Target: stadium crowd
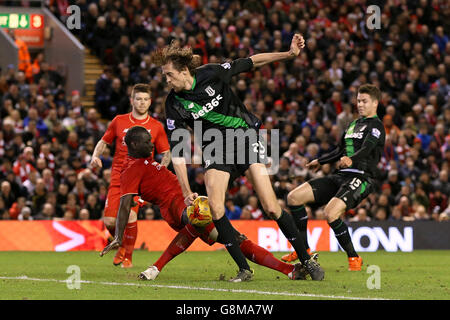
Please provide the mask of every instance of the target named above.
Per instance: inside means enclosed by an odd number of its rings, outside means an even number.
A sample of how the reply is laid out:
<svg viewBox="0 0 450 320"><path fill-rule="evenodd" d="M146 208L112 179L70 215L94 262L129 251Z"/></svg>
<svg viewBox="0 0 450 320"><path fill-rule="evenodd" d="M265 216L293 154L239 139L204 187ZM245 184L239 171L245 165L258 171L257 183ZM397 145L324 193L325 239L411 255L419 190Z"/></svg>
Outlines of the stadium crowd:
<svg viewBox="0 0 450 320"><path fill-rule="evenodd" d="M307 41L305 50L294 60L273 64L236 77L233 84L236 93L248 108L263 121L264 129L280 129L280 162L278 172L272 177L274 189L283 209L287 193L304 181L333 172L333 165L325 165L316 173L306 170L304 164L334 149L347 125L357 116L355 92L360 84L369 83L377 85L383 92L378 111L387 132L386 144L380 166L380 185L359 207L346 213L347 221L392 220L448 220L450 216L449 196L450 192L450 60L449 7L445 0L396 0L378 1L381 11L380 29L368 29L365 1L218 1L184 0L176 1L139 0L121 1L69 1L79 5L83 14L81 30L72 30L107 66L96 86L96 108L85 110L81 104L79 92L64 93L61 81L54 81L47 70L45 76L27 81L22 72L13 69L5 70L0 77L0 164L0 216L4 219L97 219L101 217L109 181L113 153L103 155L103 169L93 173L88 167L95 144L102 136L107 124L100 119L111 120L115 114L129 112L128 94L134 83L150 83L152 91L151 115L164 123L164 98L169 92L160 71L150 63L150 53L175 39L183 46L191 46L204 63L219 63L263 52L287 50L294 32L300 32ZM266 219L250 182L244 176L233 183L226 200L226 214L231 219ZM189 170L192 191L206 195L203 169L197 165L190 165ZM158 208L148 205L140 209L139 219L159 219ZM322 208L307 207L310 220L323 218ZM65 12L54 5L49 9L62 20L66 19Z"/></svg>

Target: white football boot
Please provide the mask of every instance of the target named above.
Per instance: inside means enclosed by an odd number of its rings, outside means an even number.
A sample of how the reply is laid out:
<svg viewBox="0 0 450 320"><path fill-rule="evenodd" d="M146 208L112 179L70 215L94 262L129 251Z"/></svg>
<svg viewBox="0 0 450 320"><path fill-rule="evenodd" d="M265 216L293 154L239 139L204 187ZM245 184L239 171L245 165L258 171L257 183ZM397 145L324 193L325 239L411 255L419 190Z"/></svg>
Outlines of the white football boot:
<svg viewBox="0 0 450 320"><path fill-rule="evenodd" d="M143 280L155 280L159 274L160 272L156 266L150 266L149 268L144 271L140 273L139 278Z"/></svg>

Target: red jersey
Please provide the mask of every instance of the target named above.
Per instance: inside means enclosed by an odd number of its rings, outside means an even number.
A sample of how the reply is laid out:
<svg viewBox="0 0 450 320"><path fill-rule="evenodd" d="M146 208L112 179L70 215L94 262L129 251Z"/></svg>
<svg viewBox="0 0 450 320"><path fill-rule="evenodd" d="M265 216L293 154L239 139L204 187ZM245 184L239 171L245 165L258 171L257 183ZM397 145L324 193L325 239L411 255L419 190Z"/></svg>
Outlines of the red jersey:
<svg viewBox="0 0 450 320"><path fill-rule="evenodd" d="M180 230L183 226L181 224L181 215L185 207L183 194L177 178L172 172L149 157L150 158L128 158L127 164L122 172L120 182L121 196L128 194L138 194L143 200L159 206L163 219L168 222L170 226L176 230Z"/></svg>
<svg viewBox="0 0 450 320"><path fill-rule="evenodd" d="M110 145L115 141L115 152L112 165L111 174L111 181L110 185L120 185L120 174L128 157L128 152L126 144L124 140L127 130L134 126L143 126L148 130L152 137L152 142L154 145L157 153L162 153L170 150L170 148L166 134L163 125L157 120L149 116L143 120L134 119L131 112L126 114L116 116L109 125L105 133L102 138L103 141Z"/></svg>

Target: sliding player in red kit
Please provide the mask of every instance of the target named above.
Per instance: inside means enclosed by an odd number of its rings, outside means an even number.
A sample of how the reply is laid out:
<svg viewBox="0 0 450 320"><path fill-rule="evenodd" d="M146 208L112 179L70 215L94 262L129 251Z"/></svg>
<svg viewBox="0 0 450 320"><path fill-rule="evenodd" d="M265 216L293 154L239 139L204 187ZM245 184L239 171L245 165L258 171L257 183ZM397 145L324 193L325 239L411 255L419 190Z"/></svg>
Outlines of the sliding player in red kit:
<svg viewBox="0 0 450 320"><path fill-rule="evenodd" d="M210 245L216 242L222 243L221 238L212 222L202 228L192 225L187 216L187 206L184 201L182 191L176 176L166 168L151 159L153 146L150 140L150 135L144 127L136 126L128 130L125 140L130 158L121 175L121 191L120 206L117 219L115 239L103 249L100 255L103 256L111 250L120 246L123 239L123 235L133 203L133 199L137 194L144 200L159 206L163 219L178 233L165 251L156 263L140 274L140 278L146 280L154 280L165 265L176 256L186 250L198 236ZM235 235L242 251L247 258L256 263L286 274L291 279L305 279L307 273L300 262L294 265L285 263L275 258L272 253L248 240L245 236L234 230ZM240 282L235 277L232 282Z"/></svg>
<svg viewBox="0 0 450 320"><path fill-rule="evenodd" d="M149 108L151 104L151 94L150 87L145 84L136 84L132 90L130 101L132 108L132 112L125 114L116 116L109 125L103 137L97 144L92 157L91 164L92 167L102 167L102 163L100 158L107 145L115 144L115 152L112 166L110 183L103 218L105 225L111 234L115 234L116 219L120 201L120 175L126 163L128 155L128 151L124 138L127 131L132 127L138 125L143 127L151 133L151 141L155 146L158 153L163 154L161 165L166 166L170 164L170 148L166 134L163 125L157 120L152 118L148 113ZM120 265L124 268L132 267L132 255L137 236L137 213L140 205L137 205L132 208L126 229L123 244L118 250L113 262L114 265Z"/></svg>

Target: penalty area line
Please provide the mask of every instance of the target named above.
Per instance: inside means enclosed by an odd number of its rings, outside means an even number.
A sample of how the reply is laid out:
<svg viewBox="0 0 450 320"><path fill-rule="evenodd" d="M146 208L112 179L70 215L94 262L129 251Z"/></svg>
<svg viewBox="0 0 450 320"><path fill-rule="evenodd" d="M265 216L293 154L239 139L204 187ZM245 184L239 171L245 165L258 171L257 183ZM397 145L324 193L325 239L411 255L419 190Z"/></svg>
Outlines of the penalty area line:
<svg viewBox="0 0 450 320"><path fill-rule="evenodd" d="M362 297L340 296L332 295L310 294L302 293L280 292L262 291L256 290L234 289L213 288L169 285L130 283L94 281L86 280L80 280L80 284L89 284L113 286L135 286L142 287L159 288L189 290L218 292L241 293L280 296L305 297L314 298L332 299L351 300L389 300L391 299L378 298ZM64 283L73 283L68 280L49 279L39 278L32 278L25 276L11 277L0 277L0 280L19 280L32 281L49 282Z"/></svg>

